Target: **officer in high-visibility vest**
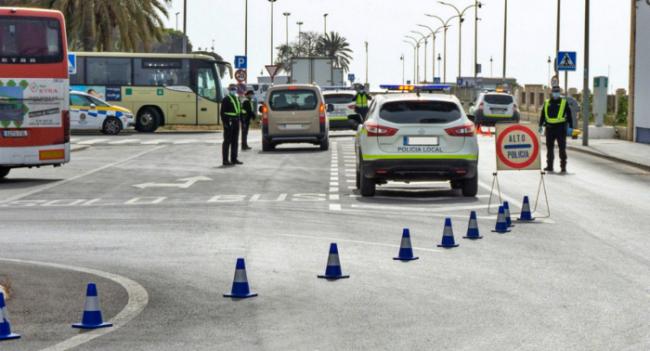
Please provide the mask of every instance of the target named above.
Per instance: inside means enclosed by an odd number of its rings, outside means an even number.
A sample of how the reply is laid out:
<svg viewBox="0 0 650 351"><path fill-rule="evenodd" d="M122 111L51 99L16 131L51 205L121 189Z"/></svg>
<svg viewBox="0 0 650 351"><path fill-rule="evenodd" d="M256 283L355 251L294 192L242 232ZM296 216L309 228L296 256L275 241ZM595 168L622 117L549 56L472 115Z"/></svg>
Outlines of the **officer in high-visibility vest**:
<svg viewBox="0 0 650 351"><path fill-rule="evenodd" d="M362 87L356 95L354 99L355 103L355 111L365 120L368 110L369 99L370 100L372 100L372 96L371 98L367 93L365 87Z"/></svg>
<svg viewBox="0 0 650 351"><path fill-rule="evenodd" d="M222 100L221 113L221 118L223 125L224 138L222 148L223 166L231 166L244 164L238 160L238 147L239 125L242 114L242 108L237 93L237 88L234 86L229 86L229 94Z"/></svg>
<svg viewBox="0 0 650 351"><path fill-rule="evenodd" d="M550 99L545 101L544 107L542 109L539 124L540 135L546 126L547 166L544 171L554 172L554 147L556 140L559 148L561 172L566 173L567 160L566 145L566 138L573 133L573 118L567 100L561 96L561 89L555 85L552 90Z"/></svg>

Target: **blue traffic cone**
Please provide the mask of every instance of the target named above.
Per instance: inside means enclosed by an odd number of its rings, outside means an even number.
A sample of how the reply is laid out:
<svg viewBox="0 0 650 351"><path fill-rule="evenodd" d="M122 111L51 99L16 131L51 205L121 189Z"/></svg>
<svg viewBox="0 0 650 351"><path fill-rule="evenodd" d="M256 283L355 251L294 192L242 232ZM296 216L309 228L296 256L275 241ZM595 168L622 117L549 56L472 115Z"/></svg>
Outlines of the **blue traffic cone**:
<svg viewBox="0 0 650 351"><path fill-rule="evenodd" d="M493 232L499 233L503 234L504 233L510 232L507 225L505 214L505 210L503 206L500 206L497 218L497 221L495 229Z"/></svg>
<svg viewBox="0 0 650 351"><path fill-rule="evenodd" d="M532 215L530 208L530 205L528 196L524 196L522 208L518 221L525 222L531 222L535 220L535 219Z"/></svg>
<svg viewBox="0 0 650 351"><path fill-rule="evenodd" d="M480 235L477 220L477 216L476 211L471 211L470 218L469 220L467 233L465 237L463 238L468 239L480 239L484 238Z"/></svg>
<svg viewBox="0 0 650 351"><path fill-rule="evenodd" d="M86 300L85 301L84 310L81 323L73 324L72 327L82 329L93 329L104 328L113 326L112 324L103 322L101 310L100 311L99 299L96 285L90 282L87 286Z"/></svg>
<svg viewBox="0 0 650 351"><path fill-rule="evenodd" d="M325 273L324 275L318 275L318 278L321 278L330 280L334 280L346 278L349 278L349 275L343 275L340 263L337 245L336 243L331 243L329 253L328 260Z"/></svg>
<svg viewBox="0 0 650 351"><path fill-rule="evenodd" d="M506 201L504 201L503 205L504 209L504 213L506 221L508 228L513 227L515 226L512 223L510 211L509 207L509 203Z"/></svg>
<svg viewBox="0 0 650 351"><path fill-rule="evenodd" d="M231 293L227 294L223 294L224 297L235 298L247 298L254 297L258 295L257 293L251 293L247 277L246 271L245 262L244 258L238 258L236 262L236 267Z"/></svg>
<svg viewBox="0 0 650 351"><path fill-rule="evenodd" d="M443 232L442 243L436 246L444 248L449 248L458 247L459 245L455 243L453 231L452 226L451 218L446 218L445 221L445 226Z"/></svg>
<svg viewBox="0 0 650 351"><path fill-rule="evenodd" d="M4 295L3 293L0 293L0 341L5 340L17 339L21 337L20 335L12 333L11 330L10 322L9 322L7 309L5 304Z"/></svg>
<svg viewBox="0 0 650 351"><path fill-rule="evenodd" d="M395 260L408 261L417 260L419 257L414 256L411 244L410 235L410 231L408 228L404 228L399 252L398 257L392 258Z"/></svg>

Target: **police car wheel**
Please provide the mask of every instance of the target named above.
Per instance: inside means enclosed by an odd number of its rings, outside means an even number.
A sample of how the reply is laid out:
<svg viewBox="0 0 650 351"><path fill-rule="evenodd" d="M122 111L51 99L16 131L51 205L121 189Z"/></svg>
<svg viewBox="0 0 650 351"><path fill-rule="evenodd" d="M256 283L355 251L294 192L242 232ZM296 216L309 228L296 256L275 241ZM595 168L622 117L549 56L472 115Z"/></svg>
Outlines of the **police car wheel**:
<svg viewBox="0 0 650 351"><path fill-rule="evenodd" d="M0 167L0 179L1 179L5 177L9 174L10 170L10 168L6 167Z"/></svg>
<svg viewBox="0 0 650 351"><path fill-rule="evenodd" d="M109 135L117 135L121 132L122 128L121 122L116 118L107 118L104 122L102 130L103 133Z"/></svg>
<svg viewBox="0 0 650 351"><path fill-rule="evenodd" d="M463 182L461 181L455 180L457 181L452 181L450 182L452 189L462 189L463 187Z"/></svg>
<svg viewBox="0 0 650 351"><path fill-rule="evenodd" d="M327 151L329 148L329 140L328 138L324 138L320 143L320 150L323 151Z"/></svg>
<svg viewBox="0 0 650 351"><path fill-rule="evenodd" d="M262 143L262 150L265 152L267 152L271 151L275 149L275 146L269 141L263 140Z"/></svg>
<svg viewBox="0 0 650 351"><path fill-rule="evenodd" d="M357 189L360 189L360 173L358 169L356 171L356 175L355 184Z"/></svg>
<svg viewBox="0 0 650 351"><path fill-rule="evenodd" d="M368 178L364 175L363 168L362 168L360 172L360 191L362 196L365 197L371 197L375 195L376 189L376 183L374 179Z"/></svg>
<svg viewBox="0 0 650 351"><path fill-rule="evenodd" d="M474 177L469 179L464 180L463 183L462 189L462 193L464 197L474 197L477 195L478 189L478 174Z"/></svg>

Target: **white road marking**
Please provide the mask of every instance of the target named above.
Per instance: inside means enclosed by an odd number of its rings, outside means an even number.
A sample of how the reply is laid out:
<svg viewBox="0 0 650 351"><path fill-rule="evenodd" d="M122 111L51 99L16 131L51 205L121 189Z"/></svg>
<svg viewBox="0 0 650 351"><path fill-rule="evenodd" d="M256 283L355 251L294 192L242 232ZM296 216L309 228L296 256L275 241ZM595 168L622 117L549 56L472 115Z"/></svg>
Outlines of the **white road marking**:
<svg viewBox="0 0 650 351"><path fill-rule="evenodd" d="M153 182L138 184L132 186L141 189L150 188L172 188L187 189L196 183L200 181L212 181L212 178L204 176L197 176L193 177L178 179L179 182L185 182L183 183L151 183Z"/></svg>
<svg viewBox="0 0 650 351"><path fill-rule="evenodd" d="M349 183L354 183L357 181L354 179L346 179L346 182Z"/></svg>
<svg viewBox="0 0 650 351"><path fill-rule="evenodd" d="M140 157L144 155L161 149L167 146L160 146L137 154L122 160L111 163L95 169L70 178L66 179L43 186L27 192L22 194L17 195L4 200L0 202L0 204L6 203L18 200L32 195L43 191L51 189L56 187L79 179L96 173L115 166L131 161Z"/></svg>
<svg viewBox="0 0 650 351"><path fill-rule="evenodd" d="M173 143L174 145L178 145L191 144L196 143L199 141L195 139L188 139L186 140L182 140L174 141Z"/></svg>
<svg viewBox="0 0 650 351"><path fill-rule="evenodd" d="M279 234L279 236L294 238L311 239L327 241L332 242L346 242L366 245L381 246L383 247L398 248L401 246L399 245L382 243L378 242L365 241L359 240L354 240L338 238L327 237L315 236L297 235L289 234ZM414 250L432 252L441 252L441 250L432 249L428 248L412 247Z"/></svg>
<svg viewBox="0 0 650 351"><path fill-rule="evenodd" d="M329 206L329 210L332 211L341 211L341 205L339 204L330 204Z"/></svg>
<svg viewBox="0 0 650 351"><path fill-rule="evenodd" d="M91 139L89 140L85 140L78 143L80 145L92 145L108 141L110 139Z"/></svg>
<svg viewBox="0 0 650 351"><path fill-rule="evenodd" d="M338 192L338 188L336 187L330 187L329 190L330 193L336 193Z"/></svg>
<svg viewBox="0 0 650 351"><path fill-rule="evenodd" d="M106 322L114 323L112 328L103 328L85 332L70 338L52 346L43 349L40 351L66 351L77 347L101 336L119 329L141 313L148 304L149 300L149 295L145 288L135 281L120 275L93 269L68 265L16 259L10 259L0 258L1 261L23 264L35 265L40 266L57 269L74 271L97 276L114 282L121 286L126 290L128 297L128 301L125 307L112 319Z"/></svg>
<svg viewBox="0 0 650 351"><path fill-rule="evenodd" d="M380 205L354 204L350 206L353 208L370 209L392 211L406 211L429 212L446 212L467 210L471 210L486 209L488 205L459 206L453 207L440 207L434 208L418 207L402 206Z"/></svg>
<svg viewBox="0 0 650 351"><path fill-rule="evenodd" d="M330 194L329 197L330 201L339 201L340 199L339 195L337 194Z"/></svg>
<svg viewBox="0 0 650 351"><path fill-rule="evenodd" d="M141 141L137 139L124 139L126 140L121 140L109 142L108 144L111 145L115 145L132 144L138 143Z"/></svg>
<svg viewBox="0 0 650 351"><path fill-rule="evenodd" d="M166 200L168 198L163 196L164 197L137 197L130 200L125 203L127 205L142 205L159 204Z"/></svg>
<svg viewBox="0 0 650 351"><path fill-rule="evenodd" d="M163 139L153 139L155 140L150 140L141 142L142 145L157 145L161 143L169 142L169 140Z"/></svg>

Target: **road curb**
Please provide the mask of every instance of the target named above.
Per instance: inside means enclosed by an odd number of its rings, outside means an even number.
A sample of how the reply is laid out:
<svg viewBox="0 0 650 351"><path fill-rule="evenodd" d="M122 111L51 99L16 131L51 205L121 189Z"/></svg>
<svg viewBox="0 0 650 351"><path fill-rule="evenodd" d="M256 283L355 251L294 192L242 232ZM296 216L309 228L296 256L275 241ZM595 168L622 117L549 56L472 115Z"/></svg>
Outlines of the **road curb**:
<svg viewBox="0 0 650 351"><path fill-rule="evenodd" d="M628 160L608 155L595 151L590 150L580 147L569 145L567 145L567 149L574 151L576 151L605 159L612 161L622 163L634 167L650 172L650 165L647 165Z"/></svg>

